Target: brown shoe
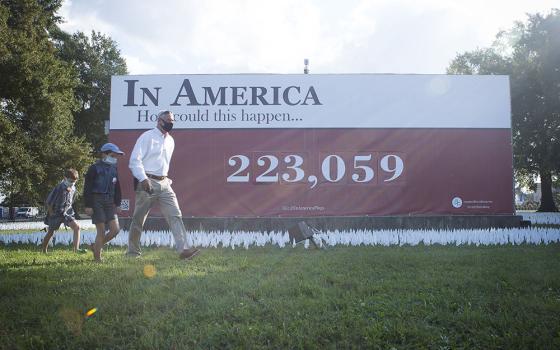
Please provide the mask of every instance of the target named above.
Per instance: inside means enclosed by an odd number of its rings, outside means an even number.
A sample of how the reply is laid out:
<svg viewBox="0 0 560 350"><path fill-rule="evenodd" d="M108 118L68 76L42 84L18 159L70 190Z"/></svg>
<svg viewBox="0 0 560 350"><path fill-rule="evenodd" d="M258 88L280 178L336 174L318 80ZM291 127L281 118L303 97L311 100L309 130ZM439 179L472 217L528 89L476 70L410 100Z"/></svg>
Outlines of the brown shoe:
<svg viewBox="0 0 560 350"><path fill-rule="evenodd" d="M180 259L183 260L189 260L195 256L200 252L200 250L193 248L189 248L191 249L185 249L179 256Z"/></svg>

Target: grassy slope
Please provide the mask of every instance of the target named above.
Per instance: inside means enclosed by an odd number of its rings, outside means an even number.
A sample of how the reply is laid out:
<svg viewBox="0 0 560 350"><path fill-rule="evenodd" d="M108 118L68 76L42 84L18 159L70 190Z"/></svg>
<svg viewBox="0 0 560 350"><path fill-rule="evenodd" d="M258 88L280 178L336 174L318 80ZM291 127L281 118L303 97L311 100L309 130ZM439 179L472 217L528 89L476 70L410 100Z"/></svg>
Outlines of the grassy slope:
<svg viewBox="0 0 560 350"><path fill-rule="evenodd" d="M121 248L109 248L104 265L92 264L90 255L74 255L66 248L56 247L48 257L37 253L37 247L0 247L0 348L126 348L143 349L166 348L346 348L351 347L384 348L560 348L560 245L544 246L462 247L339 247L324 251L269 247L246 250L208 249L191 262L180 262L169 249L147 249L142 259L126 259ZM145 265L155 265L156 273L151 279L143 274ZM91 307L99 308L94 317L85 320L83 314Z"/></svg>

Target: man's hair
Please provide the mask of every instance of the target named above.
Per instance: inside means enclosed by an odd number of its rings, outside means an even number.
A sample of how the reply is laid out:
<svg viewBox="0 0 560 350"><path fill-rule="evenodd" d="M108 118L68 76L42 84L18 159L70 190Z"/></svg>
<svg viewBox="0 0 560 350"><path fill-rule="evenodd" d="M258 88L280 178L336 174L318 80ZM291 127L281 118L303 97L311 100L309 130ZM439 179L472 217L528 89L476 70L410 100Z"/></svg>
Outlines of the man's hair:
<svg viewBox="0 0 560 350"><path fill-rule="evenodd" d="M165 111L160 111L158 114L158 119L160 119L167 115L171 115L173 118L173 114L172 112L168 110L163 110Z"/></svg>
<svg viewBox="0 0 560 350"><path fill-rule="evenodd" d="M73 180L77 180L79 176L77 170L73 169L74 168L70 168L65 170L64 175L65 177Z"/></svg>

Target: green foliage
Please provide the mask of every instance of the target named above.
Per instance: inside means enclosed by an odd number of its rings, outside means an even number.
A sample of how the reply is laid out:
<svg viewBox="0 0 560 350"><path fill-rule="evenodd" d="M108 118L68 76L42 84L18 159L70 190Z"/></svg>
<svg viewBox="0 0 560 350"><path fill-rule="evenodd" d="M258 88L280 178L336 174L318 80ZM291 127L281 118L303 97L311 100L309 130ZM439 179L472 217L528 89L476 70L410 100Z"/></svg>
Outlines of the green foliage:
<svg viewBox="0 0 560 350"><path fill-rule="evenodd" d="M127 75L126 61L122 58L115 42L109 37L93 30L90 38L80 31L72 35L59 31L53 34L59 57L73 66L79 75L79 82L75 89L75 96L79 104L79 108L75 114L75 122L74 126L76 134L84 137L97 149L107 141L104 131L105 121L109 119L110 94L111 75Z"/></svg>
<svg viewBox="0 0 560 350"><path fill-rule="evenodd" d="M296 348L441 349L550 349L560 348L560 282L558 278L560 245L545 246L453 247L431 246L403 247L337 247L326 251L267 247L247 250L207 249L193 261L183 262L169 249L147 249L141 259L127 259L122 248L107 247L103 265L91 262L91 255L72 254L68 248L55 247L49 255L40 254L35 247L0 247L0 333L3 337L0 348L21 348L200 349L292 349ZM86 318L84 314L93 307L98 309L94 317ZM148 265L155 266L154 274L143 274Z"/></svg>
<svg viewBox="0 0 560 350"><path fill-rule="evenodd" d="M41 1L23 0L21 1L3 1L0 5L0 20L2 43L0 50L6 53L0 57L0 123L0 151L2 155L0 163L0 191L8 196L8 203L12 205L24 202L33 205L41 203L52 186L61 179L64 168L71 166L81 171L89 161L90 147L82 138L73 137L73 112L77 107L73 92L78 78L72 68L66 63L57 58L55 49L49 37L49 32L55 29L59 19L54 13L60 5L60 1Z"/></svg>
<svg viewBox="0 0 560 350"><path fill-rule="evenodd" d="M560 10L552 10L550 14L543 16L539 14L529 15L527 23L518 22L510 31L499 33L493 47L459 54L448 67L448 74L505 74L510 76L512 103L512 130L515 172L519 182L530 183L535 176L540 175L543 193L540 211L558 211L553 201L551 188L555 175L560 175Z"/></svg>
<svg viewBox="0 0 560 350"><path fill-rule="evenodd" d="M486 49L479 49L472 52L468 52L458 55L451 63L447 70L449 74L463 74L500 75L507 75L511 74L511 63L507 57L504 57L492 48Z"/></svg>
<svg viewBox="0 0 560 350"><path fill-rule="evenodd" d="M512 58L513 63L512 96L513 121L514 131L515 161L520 167L533 172L544 171L560 172L560 10L545 17L538 15L530 16L527 24L518 24L521 35L516 45Z"/></svg>
<svg viewBox="0 0 560 350"><path fill-rule="evenodd" d="M110 77L115 74L127 74L126 65L113 40L99 33L93 32L91 38L79 32L71 36L58 28L59 18L55 13L61 5L61 0L1 0L0 5L0 95L0 185L0 193L7 195L7 205L41 205L49 190L62 179L64 168L74 167L83 175L92 160L92 145L96 148L106 141L103 122L109 117Z"/></svg>

